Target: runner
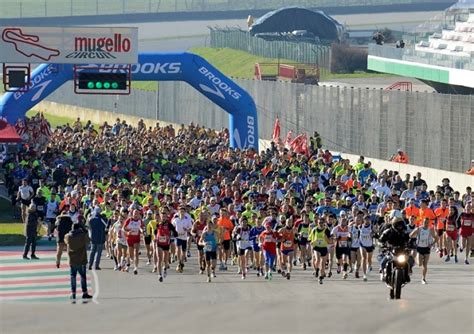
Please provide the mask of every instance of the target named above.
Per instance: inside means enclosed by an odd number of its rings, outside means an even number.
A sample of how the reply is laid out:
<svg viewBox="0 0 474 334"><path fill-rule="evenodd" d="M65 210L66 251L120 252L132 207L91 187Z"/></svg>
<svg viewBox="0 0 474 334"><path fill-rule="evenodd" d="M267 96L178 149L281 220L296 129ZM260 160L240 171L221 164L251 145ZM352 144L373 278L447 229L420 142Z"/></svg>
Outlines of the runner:
<svg viewBox="0 0 474 334"><path fill-rule="evenodd" d="M353 222L349 226L350 233L351 237L351 241L350 243L351 247L350 264L352 273L355 264L355 278L359 278L359 272L361 264L361 253L360 246L361 248L360 239L360 227L363 222L363 211L358 211Z"/></svg>
<svg viewBox="0 0 474 334"><path fill-rule="evenodd" d="M57 234L57 238L56 242L57 244L56 259L56 267L60 269L60 265L62 254L66 249L66 245L64 241L64 236L72 230L73 222L69 214L69 206L65 205L60 215L56 219Z"/></svg>
<svg viewBox="0 0 474 334"><path fill-rule="evenodd" d="M152 232L150 235L148 232L148 225L153 219L153 211L151 210L146 210L146 215L144 219L144 227L145 225L144 234L144 241L145 243L147 260L148 260L146 264L147 266L151 264L153 254L152 243Z"/></svg>
<svg viewBox="0 0 474 334"><path fill-rule="evenodd" d="M50 199L47 203L46 206L46 216L45 223L47 224L48 232L48 241L51 241L54 234L53 234L56 226L55 225L56 219L59 213L59 204L57 200L56 199L56 192L51 192Z"/></svg>
<svg viewBox="0 0 474 334"><path fill-rule="evenodd" d="M169 262L169 253L172 236L178 237L179 233L173 224L169 222L166 210L162 208L160 211L159 217L157 217L158 223L156 227L155 233L155 245L158 261L158 266L159 282L163 282L167 275L167 269ZM181 227L179 221L177 225ZM181 217L185 217L182 214Z"/></svg>
<svg viewBox="0 0 474 334"><path fill-rule="evenodd" d="M363 223L359 230L360 240L360 247L362 254L362 260L363 280L367 282L367 274L372 271L372 257L374 249L374 245L373 243L374 233L370 215L366 215L364 218L364 225Z"/></svg>
<svg viewBox="0 0 474 334"><path fill-rule="evenodd" d="M347 216L345 212L341 210L340 217L340 221L338 225L334 227L333 231L331 233L332 238L336 240L336 250L335 248L336 259L338 260L337 273L341 273L341 266L342 268L343 279L347 279L348 275L348 271L350 258L350 248L349 246L350 234L348 226Z"/></svg>
<svg viewBox="0 0 474 334"><path fill-rule="evenodd" d="M251 229L250 234L250 239L253 243L253 249L255 268L257 271L257 276L263 276L263 267L264 263L263 254L262 250L259 244L259 237L264 230L265 232L265 227L262 226L263 219L256 219L256 226Z"/></svg>
<svg viewBox="0 0 474 334"><path fill-rule="evenodd" d="M233 233L233 237L237 242L237 246L239 257L239 264L238 262L239 269L238 273L242 275L242 279L245 279L248 270L247 259L247 253L252 251L252 242L250 239L250 232L251 228L248 224L247 218L241 217L239 221L239 225L235 227Z"/></svg>
<svg viewBox="0 0 474 334"><path fill-rule="evenodd" d="M115 223L112 228L112 232L114 240L115 248L115 256L118 262L114 268L114 270L119 271L125 271L127 267L126 265L127 251L128 247L126 235L123 229L125 219L120 215Z"/></svg>
<svg viewBox="0 0 474 334"><path fill-rule="evenodd" d="M458 221L458 209L454 206L449 206L449 213L446 222L445 227L446 231L445 235L446 241L445 239L446 245L446 257L445 262L450 262L450 253L452 253L454 257L454 262L457 263L458 261L457 254L458 226L457 227Z"/></svg>
<svg viewBox="0 0 474 334"><path fill-rule="evenodd" d="M282 276L290 280L293 266L293 260L294 256L296 235L294 229L293 223L293 219L291 218L286 220L285 226L278 231L281 237L280 241L281 243L281 252L282 258L281 264Z"/></svg>
<svg viewBox="0 0 474 334"><path fill-rule="evenodd" d="M410 235L411 239L416 237L417 243L416 242L417 250L417 258L418 264L422 269L422 284L427 284L426 277L427 272L428 268L428 262L429 260L431 247L436 243L438 237L433 230L429 228L430 220L428 217L423 220L423 225L414 230Z"/></svg>
<svg viewBox="0 0 474 334"><path fill-rule="evenodd" d="M226 208L220 208L220 218L218 218L217 225L222 235L222 247L219 248L219 262L220 260L219 270L223 270L227 271L227 263L230 255L231 243L231 233L234 228L234 225L230 219L228 212Z"/></svg>
<svg viewBox="0 0 474 334"><path fill-rule="evenodd" d="M301 210L301 219L303 219L299 222L298 229L298 241L300 252L300 262L304 271L307 267L306 262L310 260L310 255L308 249L308 240L310 229L310 224L309 213L305 210Z"/></svg>
<svg viewBox="0 0 474 334"><path fill-rule="evenodd" d="M313 249L315 260L316 276L319 280L319 284L323 284L323 280L325 276L325 270L326 262L328 251L328 247L331 235L329 230L326 225L324 219L319 219L316 227L312 229L309 236L309 240Z"/></svg>
<svg viewBox="0 0 474 334"><path fill-rule="evenodd" d="M200 274L203 274L206 267L206 260L204 254L204 246L199 244L200 239L204 229L207 225L207 221L209 220L209 216L208 211L204 210L199 213L199 218L195 221L191 231L191 234L195 239L197 245L198 253L198 263L200 267Z"/></svg>
<svg viewBox="0 0 474 334"><path fill-rule="evenodd" d="M272 280L272 269L275 265L276 257L277 253L276 250L276 246L277 240L281 237L278 233L272 230L272 224L269 218L267 217L262 225L265 227L265 231L260 234L259 239L259 244L263 251L265 262L265 279Z"/></svg>
<svg viewBox="0 0 474 334"><path fill-rule="evenodd" d="M468 259L470 251L473 247L472 240L472 236L474 228L474 211L472 202L467 202L464 211L461 215L461 225L460 229L461 243L461 247L460 251L465 251L465 260L464 262L467 266L469 263Z"/></svg>
<svg viewBox="0 0 474 334"><path fill-rule="evenodd" d="M217 248L221 241L221 237L216 227L217 222L217 218L213 218L214 222L211 222L211 220L207 220L207 224L203 231L199 241L199 244L204 247L204 251L206 262L207 278L207 282L210 283L212 279L211 278L211 274L214 279L216 276L215 271L217 259Z"/></svg>
<svg viewBox="0 0 474 334"><path fill-rule="evenodd" d="M148 224L146 224L146 232L149 237L150 235L151 249L152 253L153 265L152 273L156 273L158 266L158 251L156 245L156 231L158 223L160 219L160 214L157 212L154 213L153 219L149 220Z"/></svg>
<svg viewBox="0 0 474 334"><path fill-rule="evenodd" d="M176 237L176 241L178 264L176 268L176 272L182 273L183 271L186 254L188 239L189 234L193 226L193 222L191 217L186 211L185 206L180 206L179 209L178 214L173 218L172 222L178 234Z"/></svg>
<svg viewBox="0 0 474 334"><path fill-rule="evenodd" d="M445 238L444 236L446 220L448 216L449 213L448 202L444 197L441 201L441 205L438 209L437 207L434 212L437 218L437 223L435 227L435 230L438 236L439 242L439 257L441 258L445 255L447 255L449 259L449 255L447 252L445 245Z"/></svg>
<svg viewBox="0 0 474 334"><path fill-rule="evenodd" d="M138 273L139 255L141 235L143 234L144 226L139 209L138 211L136 208L132 213L132 216L126 219L123 226L123 231L125 232L128 248L128 253L130 258L133 262L134 266L133 272L136 276ZM126 270L128 273L128 265Z"/></svg>
<svg viewBox="0 0 474 334"><path fill-rule="evenodd" d="M335 243L333 238L331 237L329 241L328 248L328 278L332 277L332 270L334 262L335 250ZM337 220L336 215L332 214L328 214L327 217L326 221L326 225L328 229L330 232L333 230L335 223Z"/></svg>

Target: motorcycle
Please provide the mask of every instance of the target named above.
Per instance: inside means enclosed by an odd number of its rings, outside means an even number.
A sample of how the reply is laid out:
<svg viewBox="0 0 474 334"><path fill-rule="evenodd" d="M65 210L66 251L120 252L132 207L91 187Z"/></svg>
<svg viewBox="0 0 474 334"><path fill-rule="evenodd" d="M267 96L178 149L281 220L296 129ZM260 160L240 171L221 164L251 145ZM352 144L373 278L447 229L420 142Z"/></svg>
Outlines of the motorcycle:
<svg viewBox="0 0 474 334"><path fill-rule="evenodd" d="M390 299L400 299L402 289L406 284L410 282L409 273L410 268L409 259L409 249L399 249L387 248L382 250L384 264L382 273L383 275L382 279L390 290Z"/></svg>

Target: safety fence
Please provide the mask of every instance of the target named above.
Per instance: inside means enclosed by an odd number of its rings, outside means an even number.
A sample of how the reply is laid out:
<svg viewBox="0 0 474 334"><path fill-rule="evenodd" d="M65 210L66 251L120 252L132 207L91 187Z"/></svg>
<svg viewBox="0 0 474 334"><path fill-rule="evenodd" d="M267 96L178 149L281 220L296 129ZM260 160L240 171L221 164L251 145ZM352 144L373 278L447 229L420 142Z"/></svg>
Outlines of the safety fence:
<svg viewBox="0 0 474 334"><path fill-rule="evenodd" d="M330 0L0 0L0 18L56 17L63 16L130 14L189 12L224 11L251 10L270 10L285 6L299 6L323 8L328 7L369 6L392 5L425 4L440 2L446 2L446 0L340 0L336 1Z"/></svg>
<svg viewBox="0 0 474 334"><path fill-rule="evenodd" d="M380 159L387 159L400 148L408 153L411 163L422 166L459 172L465 171L474 155L474 96L451 95L423 92L388 91L377 89L367 89L327 86L315 86L277 82L267 82L248 80L235 80L254 97L258 111L260 137L266 139L271 138L275 118L279 117L281 124L281 131L284 136L290 129L294 134L319 132L323 138L324 145L330 149L346 153L360 154ZM187 124L193 122L217 129L228 127L228 115L184 82L161 82L158 92L142 91L134 90L130 97L75 96L71 86L67 85L54 93L48 100L60 103L154 119L158 119L166 122Z"/></svg>
<svg viewBox="0 0 474 334"><path fill-rule="evenodd" d="M241 50L252 54L258 56L277 59L284 59L305 64L314 64L324 69L331 69L331 47L314 43L302 42L280 41L268 41L258 37L251 36L248 32L235 29L214 29L210 28L210 43L212 48L229 48Z"/></svg>

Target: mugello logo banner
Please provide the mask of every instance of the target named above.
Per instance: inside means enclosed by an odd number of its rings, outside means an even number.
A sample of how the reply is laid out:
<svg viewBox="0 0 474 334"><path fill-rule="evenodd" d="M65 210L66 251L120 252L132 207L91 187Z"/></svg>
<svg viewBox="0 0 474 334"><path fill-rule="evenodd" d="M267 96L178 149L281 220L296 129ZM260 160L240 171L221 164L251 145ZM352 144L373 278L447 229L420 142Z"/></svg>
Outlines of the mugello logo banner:
<svg viewBox="0 0 474 334"><path fill-rule="evenodd" d="M102 64L132 64L137 62L138 56L138 28L106 27L1 27L0 46L1 61L7 63L42 63L46 62L53 63L88 64L92 62Z"/></svg>

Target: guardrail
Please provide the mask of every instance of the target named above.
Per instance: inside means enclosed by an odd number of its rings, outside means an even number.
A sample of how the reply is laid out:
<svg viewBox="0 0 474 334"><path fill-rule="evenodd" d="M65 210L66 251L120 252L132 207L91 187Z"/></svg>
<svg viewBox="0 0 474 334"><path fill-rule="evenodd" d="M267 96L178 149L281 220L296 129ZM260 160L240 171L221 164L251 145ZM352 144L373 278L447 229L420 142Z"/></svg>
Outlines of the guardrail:
<svg viewBox="0 0 474 334"><path fill-rule="evenodd" d="M338 7L351 7L402 5L441 3L446 3L447 0L340 0L336 1L330 0L2 0L0 4L0 18L6 19L11 18L54 17L72 16L128 14L161 13L186 12L230 11L247 10L270 10L285 6L301 6L313 8Z"/></svg>

